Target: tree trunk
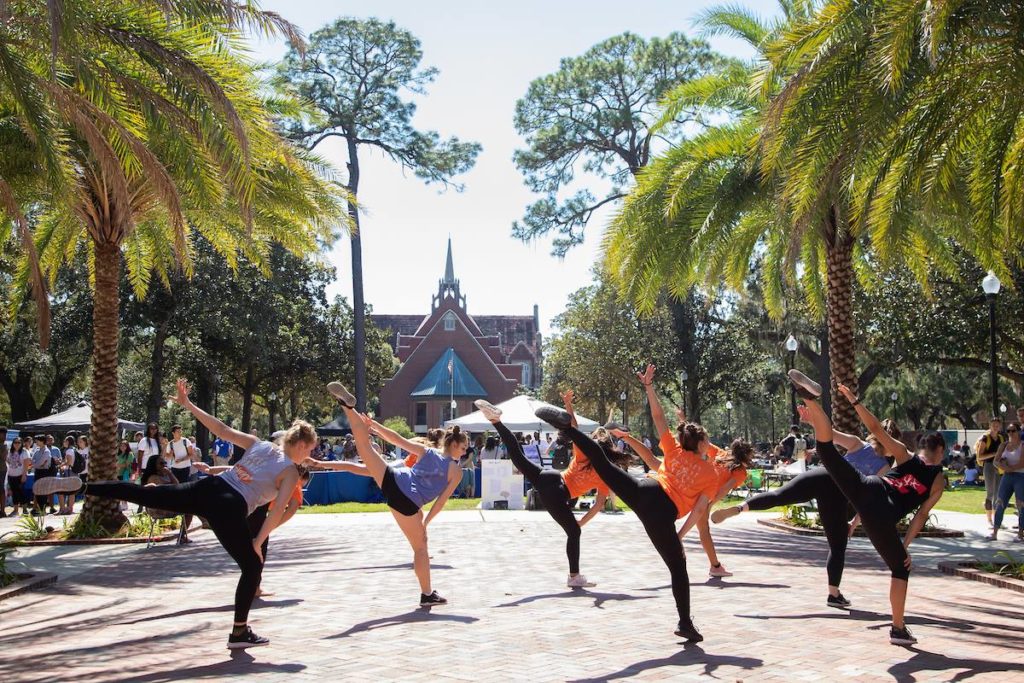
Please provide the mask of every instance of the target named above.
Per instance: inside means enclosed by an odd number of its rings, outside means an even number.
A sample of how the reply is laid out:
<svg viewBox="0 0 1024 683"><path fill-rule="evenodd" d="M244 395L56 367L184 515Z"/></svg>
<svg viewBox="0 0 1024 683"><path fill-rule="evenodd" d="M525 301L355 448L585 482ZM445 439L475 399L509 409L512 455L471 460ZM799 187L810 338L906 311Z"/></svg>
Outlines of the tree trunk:
<svg viewBox="0 0 1024 683"><path fill-rule="evenodd" d="M195 404L201 409L208 413L212 413L212 405L213 391L211 383L207 375L200 375L195 382ZM208 430L196 419L194 434L197 446L203 453L207 452L209 445Z"/></svg>
<svg viewBox="0 0 1024 683"><path fill-rule="evenodd" d="M826 245L827 284L826 289L826 323L828 327L829 360L831 372L830 385L834 396L832 420L838 430L850 433L859 433L859 424L854 407L838 394L838 384L843 383L851 387L857 387L855 339L854 335L853 290L855 278L853 266L853 238L839 224L836 208L832 207L829 212Z"/></svg>
<svg viewBox="0 0 1024 683"><path fill-rule="evenodd" d="M248 434L251 430L253 396L255 389L255 369L253 365L249 364L246 370L245 382L243 388L243 399L242 414L241 431Z"/></svg>
<svg viewBox="0 0 1024 683"><path fill-rule="evenodd" d="M818 335L820 347L820 352L818 358L817 368L819 373L819 383L821 384L823 392L820 401L823 409L827 415L832 415L832 399L830 361L830 348L827 325L821 328Z"/></svg>
<svg viewBox="0 0 1024 683"><path fill-rule="evenodd" d="M162 383L164 377L165 359L165 346L168 335L169 322L165 320L156 326L151 359L151 380L147 402L147 422L159 423L160 410L164 402Z"/></svg>
<svg viewBox="0 0 1024 683"><path fill-rule="evenodd" d="M276 400L268 400L268 430L270 436L277 430L276 422L277 404Z"/></svg>
<svg viewBox="0 0 1024 683"><path fill-rule="evenodd" d="M366 385L365 313L362 264L361 239L358 210L354 203L348 203L348 212L354 228L350 238L352 263L355 385L356 409L363 413L366 409L367 396ZM348 181L347 188L353 198L357 197L360 175L357 144L354 139L348 138Z"/></svg>
<svg viewBox="0 0 1024 683"><path fill-rule="evenodd" d="M119 277L121 254L117 244L94 244L94 252L93 371L91 388L92 410L89 476L90 480L113 480L116 473L117 423L119 320ZM88 496L83 511L84 518L96 520L112 531L120 528L126 520L119 508L118 500Z"/></svg>

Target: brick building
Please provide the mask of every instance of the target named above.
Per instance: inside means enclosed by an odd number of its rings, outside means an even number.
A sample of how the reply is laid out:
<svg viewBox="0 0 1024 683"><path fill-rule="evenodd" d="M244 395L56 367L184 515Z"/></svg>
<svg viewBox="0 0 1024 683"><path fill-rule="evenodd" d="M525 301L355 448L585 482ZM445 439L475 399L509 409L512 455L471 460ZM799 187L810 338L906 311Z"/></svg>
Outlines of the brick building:
<svg viewBox="0 0 1024 683"><path fill-rule="evenodd" d="M420 434L446 420L476 410L471 402L479 397L497 403L511 398L520 384L533 389L540 385L542 356L537 305L532 316L491 315L473 317L467 312L465 296L461 293L459 280L455 278L451 243L449 239L445 270L428 315L372 315L373 324L387 331L393 351L401 363L399 370L381 389L379 412L382 418L401 416ZM451 405L453 399L457 403L453 413Z"/></svg>

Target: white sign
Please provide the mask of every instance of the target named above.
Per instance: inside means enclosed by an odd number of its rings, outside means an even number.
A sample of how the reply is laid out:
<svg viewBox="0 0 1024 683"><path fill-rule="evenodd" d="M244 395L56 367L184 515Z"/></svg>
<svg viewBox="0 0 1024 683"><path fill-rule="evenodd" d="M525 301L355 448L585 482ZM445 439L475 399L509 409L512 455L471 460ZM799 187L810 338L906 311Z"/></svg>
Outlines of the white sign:
<svg viewBox="0 0 1024 683"><path fill-rule="evenodd" d="M482 460L481 465L481 509L493 509L495 500L506 501L510 510L524 510L524 484L522 475L514 473L513 463L509 460Z"/></svg>

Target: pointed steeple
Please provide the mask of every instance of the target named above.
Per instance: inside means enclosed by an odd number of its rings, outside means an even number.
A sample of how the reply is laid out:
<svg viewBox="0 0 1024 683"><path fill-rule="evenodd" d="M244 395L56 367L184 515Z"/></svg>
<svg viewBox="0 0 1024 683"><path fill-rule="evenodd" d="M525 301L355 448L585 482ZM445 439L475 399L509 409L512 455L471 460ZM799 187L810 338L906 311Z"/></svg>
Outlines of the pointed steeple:
<svg viewBox="0 0 1024 683"><path fill-rule="evenodd" d="M455 278L454 273L451 238L449 237L448 242L446 262L445 270L443 278L439 281L439 287L438 292L433 298L432 307L432 311L436 309L441 303L447 299L454 299L457 305L464 309L466 306L466 300L465 296L461 295L459 281Z"/></svg>
<svg viewBox="0 0 1024 683"><path fill-rule="evenodd" d="M449 237L448 241L446 265L444 275L442 282L444 284L451 285L455 284L452 250L451 238Z"/></svg>

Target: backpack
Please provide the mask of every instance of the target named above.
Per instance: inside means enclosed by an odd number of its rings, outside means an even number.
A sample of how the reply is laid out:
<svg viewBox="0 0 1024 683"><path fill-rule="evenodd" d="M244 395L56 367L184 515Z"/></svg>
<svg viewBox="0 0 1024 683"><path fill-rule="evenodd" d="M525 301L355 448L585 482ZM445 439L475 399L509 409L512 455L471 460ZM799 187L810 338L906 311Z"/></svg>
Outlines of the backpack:
<svg viewBox="0 0 1024 683"><path fill-rule="evenodd" d="M74 474L79 475L86 469L86 456L81 452L76 449L74 462L72 464L71 469Z"/></svg>
<svg viewBox="0 0 1024 683"><path fill-rule="evenodd" d="M571 458L571 452L567 444L563 443L558 443L552 453L552 460L551 465L553 469L563 471L568 468Z"/></svg>

